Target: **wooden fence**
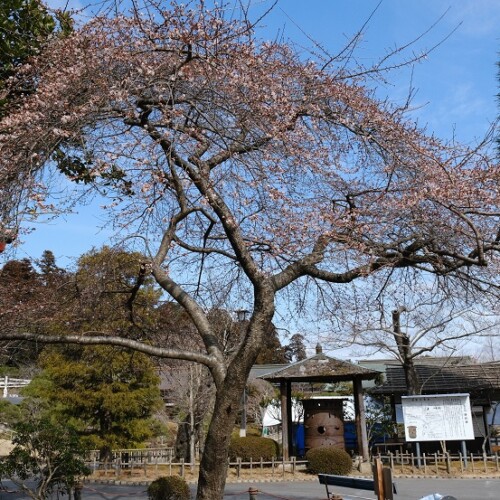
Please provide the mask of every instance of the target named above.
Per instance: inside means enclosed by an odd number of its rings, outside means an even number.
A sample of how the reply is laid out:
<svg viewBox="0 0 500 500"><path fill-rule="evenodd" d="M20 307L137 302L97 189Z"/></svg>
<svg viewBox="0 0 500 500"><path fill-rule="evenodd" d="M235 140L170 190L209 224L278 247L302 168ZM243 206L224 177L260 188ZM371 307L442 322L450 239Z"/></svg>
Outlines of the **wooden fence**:
<svg viewBox="0 0 500 500"><path fill-rule="evenodd" d="M418 456L413 453L390 453L384 455L378 454L373 458L380 458L384 464L390 467L394 474L429 475L441 477L447 477L455 475L460 476L466 474L490 474L495 475L500 473L500 457L498 453L492 454L466 454L468 455L444 453L424 454Z"/></svg>
<svg viewBox="0 0 500 500"><path fill-rule="evenodd" d="M156 449L137 449L117 450L113 452L112 459L105 463L100 462L98 458L98 452L91 452L87 459L87 464L96 475L106 478L119 478L123 475L153 478L159 475L179 475L183 477L196 477L199 466L198 459L193 463L188 463L184 461L175 461L175 454L173 448L158 448ZM384 465L390 467L394 475L416 475L444 477L480 474L498 475L500 471L500 457L498 453L487 455L469 454L465 456L461 454L455 455L445 453L423 454L419 457L412 453L392 453L378 454L374 458L380 458ZM264 474L270 477L293 477L307 469L307 461L293 457L289 460L276 458L269 461L259 459L247 461L238 460L229 462L229 474L237 478Z"/></svg>
<svg viewBox="0 0 500 500"><path fill-rule="evenodd" d="M103 478L110 477L119 478L123 476L141 476L147 478L157 477L159 475L178 475L182 477L193 476L198 473L199 463L197 459L193 464L183 460L175 461L174 450L170 448L162 448L160 449L139 449L115 450L112 454L112 458L106 462L100 462L98 458L99 454L97 451L92 451L87 458L86 462L94 474ZM262 459L246 461L240 459L228 462L229 468L229 473L240 479L241 475L264 474L273 477L295 476L301 470L305 470L308 461L292 458L288 460L274 458L268 461Z"/></svg>

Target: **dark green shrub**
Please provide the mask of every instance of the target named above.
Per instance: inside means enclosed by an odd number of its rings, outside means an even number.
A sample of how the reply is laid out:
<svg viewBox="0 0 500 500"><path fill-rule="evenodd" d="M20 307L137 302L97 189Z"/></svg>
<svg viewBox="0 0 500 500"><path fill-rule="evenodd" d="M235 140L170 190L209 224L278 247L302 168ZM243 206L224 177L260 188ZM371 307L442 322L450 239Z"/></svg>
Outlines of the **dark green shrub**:
<svg viewBox="0 0 500 500"><path fill-rule="evenodd" d="M279 454L279 446L277 442L272 439L254 436L249 436L245 437L233 437L231 440L229 455L231 461L241 458L245 462L252 460L258 462L261 458L265 461L270 461L273 457L277 457Z"/></svg>
<svg viewBox="0 0 500 500"><path fill-rule="evenodd" d="M30 498L45 499L53 494L68 493L79 483L80 477L90 474L90 470L86 467L84 459L85 451L80 442L77 432L65 423L54 422L46 416L27 414L23 420L16 423L13 427L15 434L13 440L14 447L7 457L0 459L0 479L13 478L17 484L22 484L23 491L29 494Z"/></svg>
<svg viewBox="0 0 500 500"><path fill-rule="evenodd" d="M347 452L340 448L334 447L320 447L310 449L306 454L306 458L308 461L308 468L312 473L319 474L317 473L340 475L346 475L350 473L352 469L352 458Z"/></svg>
<svg viewBox="0 0 500 500"><path fill-rule="evenodd" d="M147 489L148 497L151 500L189 500L191 497L189 487L185 480L178 476L171 476L169 477L161 477L152 482Z"/></svg>

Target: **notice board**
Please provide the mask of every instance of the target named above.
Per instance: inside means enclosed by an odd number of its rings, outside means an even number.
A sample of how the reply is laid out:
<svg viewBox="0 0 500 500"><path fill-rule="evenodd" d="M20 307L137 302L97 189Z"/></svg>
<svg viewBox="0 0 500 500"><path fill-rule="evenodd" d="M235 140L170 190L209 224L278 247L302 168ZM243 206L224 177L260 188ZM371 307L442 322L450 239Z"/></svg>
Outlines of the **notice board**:
<svg viewBox="0 0 500 500"><path fill-rule="evenodd" d="M450 440L474 440L474 434L470 403L469 394L450 394L442 395L402 396L402 409L406 440L410 442Z"/></svg>

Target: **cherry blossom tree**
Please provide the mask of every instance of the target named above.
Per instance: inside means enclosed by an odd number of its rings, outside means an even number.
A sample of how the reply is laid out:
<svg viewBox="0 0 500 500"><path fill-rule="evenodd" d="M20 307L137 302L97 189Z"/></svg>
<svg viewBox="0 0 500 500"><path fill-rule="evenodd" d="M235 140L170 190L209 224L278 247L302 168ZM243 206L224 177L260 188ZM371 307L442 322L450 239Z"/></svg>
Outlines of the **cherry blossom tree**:
<svg viewBox="0 0 500 500"><path fill-rule="evenodd" d="M69 13L57 10L53 11L47 8L41 0L3 0L0 6L0 115L8 114L11 107L15 107L18 100L29 94L36 86L36 78L30 78L14 85L8 85L9 79L16 78L16 68L30 60L30 58L42 51L51 38L58 36L62 37L68 35L72 29L72 20ZM0 218L0 254L4 251L7 245L13 242L16 235L12 228L4 227Z"/></svg>
<svg viewBox="0 0 500 500"><path fill-rule="evenodd" d="M161 288L186 311L195 327L204 349L178 348L90 331L85 335L54 336L31 332L14 332L15 338L52 342L123 345L153 355L199 362L209 369L216 388L216 399L201 461L197 499L221 499L225 482L229 441L249 371L260 350L274 315L277 296L291 287L326 281L333 296L345 285L375 275L394 280L400 268L468 281L488 281L490 272L498 272L498 202L499 170L490 157L490 136L475 148L445 143L421 130L407 115L407 106L398 107L377 99L368 85L385 68L381 63L372 68L359 67L342 52L337 58L313 56L308 61L290 44L259 41L249 20L226 20L223 9L207 10L202 3L164 9L160 2L149 2L149 9L136 9L132 14L96 17L64 39L57 40L22 72L37 74L37 91L0 122L0 201L5 225L11 217L47 210L64 210L82 196L95 194L107 199L103 211L123 241L149 255L137 283L149 272ZM231 350L225 350L208 317L209 309L222 303L250 311L246 332ZM61 196L73 187L77 190L64 206Z"/></svg>

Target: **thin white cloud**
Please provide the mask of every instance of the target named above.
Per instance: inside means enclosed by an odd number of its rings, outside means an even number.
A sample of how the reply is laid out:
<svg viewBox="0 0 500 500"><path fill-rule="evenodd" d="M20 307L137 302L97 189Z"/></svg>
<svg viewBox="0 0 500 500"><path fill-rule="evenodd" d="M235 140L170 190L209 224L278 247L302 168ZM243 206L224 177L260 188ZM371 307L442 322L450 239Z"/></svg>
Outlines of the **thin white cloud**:
<svg viewBox="0 0 500 500"><path fill-rule="evenodd" d="M460 34L464 35L477 37L490 36L497 38L500 36L500 2L497 0L456 0L450 3L450 0L444 0L433 3L433 7L443 13L449 7L445 20L454 26L461 23L460 30Z"/></svg>
<svg viewBox="0 0 500 500"><path fill-rule="evenodd" d="M491 103L490 101L477 94L476 89L472 86L467 84L459 85L452 89L452 93L447 101L446 106L443 106L441 110L443 114L447 112L447 116L450 122L455 123L459 123L461 127L466 126L467 123L476 123L481 120L485 121L484 126L488 126L484 117L488 116L489 110ZM481 131L477 130L476 134Z"/></svg>

